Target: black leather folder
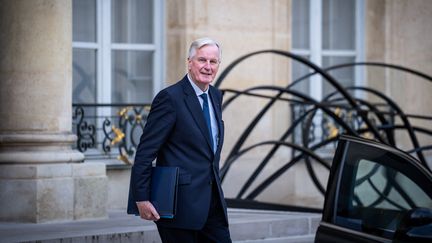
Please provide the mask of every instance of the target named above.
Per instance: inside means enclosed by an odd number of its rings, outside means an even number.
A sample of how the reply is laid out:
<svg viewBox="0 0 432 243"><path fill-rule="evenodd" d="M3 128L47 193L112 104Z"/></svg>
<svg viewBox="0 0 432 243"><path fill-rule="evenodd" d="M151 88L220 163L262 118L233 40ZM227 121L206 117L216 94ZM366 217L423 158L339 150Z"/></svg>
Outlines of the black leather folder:
<svg viewBox="0 0 432 243"><path fill-rule="evenodd" d="M179 171L179 167L169 167L157 166L152 169L151 191L150 200L153 205L159 214L161 218L169 219L174 218L176 212L178 183Z"/></svg>
<svg viewBox="0 0 432 243"><path fill-rule="evenodd" d="M176 212L179 171L179 167L168 167L158 166L152 168L151 193L150 200L158 212L161 218L166 219L170 219L174 218ZM133 214L139 217L139 212L131 189L132 187L132 180L131 180L127 210L127 214Z"/></svg>

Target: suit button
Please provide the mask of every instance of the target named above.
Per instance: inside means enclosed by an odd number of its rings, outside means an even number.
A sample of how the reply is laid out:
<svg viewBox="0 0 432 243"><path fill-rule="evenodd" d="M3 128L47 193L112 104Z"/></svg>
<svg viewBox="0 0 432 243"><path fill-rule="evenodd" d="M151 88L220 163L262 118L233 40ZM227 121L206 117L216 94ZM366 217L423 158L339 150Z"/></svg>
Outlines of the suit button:
<svg viewBox="0 0 432 243"><path fill-rule="evenodd" d="M212 185L214 183L211 181L209 181L209 185Z"/></svg>

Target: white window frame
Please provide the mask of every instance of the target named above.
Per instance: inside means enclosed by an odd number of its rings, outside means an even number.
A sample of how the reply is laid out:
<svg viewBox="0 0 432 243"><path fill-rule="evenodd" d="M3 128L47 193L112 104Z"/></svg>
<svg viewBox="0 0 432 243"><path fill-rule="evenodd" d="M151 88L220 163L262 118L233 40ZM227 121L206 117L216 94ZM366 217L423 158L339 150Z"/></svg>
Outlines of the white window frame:
<svg viewBox="0 0 432 243"><path fill-rule="evenodd" d="M112 94L111 90L112 78L112 50L153 51L153 96L162 89L164 82L164 54L164 18L165 0L153 0L153 44L147 44L112 43L111 36L111 1L101 0L96 0L96 23L97 29L96 38L96 42L73 42L71 47L79 49L88 49L95 50L97 54L96 58L97 65L96 76L96 102L102 104L107 104L112 103Z"/></svg>
<svg viewBox="0 0 432 243"><path fill-rule="evenodd" d="M365 42L364 38L365 4L364 0L356 0L355 19L356 17L356 29L355 50L323 50L322 45L322 0L310 0L309 13L310 18L309 31L309 49L297 49L292 46L291 51L295 54L305 56L309 56L309 60L320 67L322 67L322 59L326 56L349 57L355 57L355 62L360 62L364 61L364 49L365 51L364 42ZM322 77L319 75L314 75L310 78L309 93L310 95L317 100L322 100L323 86ZM362 67L355 68L354 81L356 86L362 86L366 85L364 70ZM362 95L362 93L356 93L356 95Z"/></svg>
<svg viewBox="0 0 432 243"><path fill-rule="evenodd" d="M309 0L309 49L297 49L291 46L292 53L303 56L308 56L310 61L322 68L322 63L323 57L331 56L334 57L355 57L355 62L360 62L364 61L364 32L365 10L365 4L364 0L355 0L355 18L356 22L355 31L356 35L355 42L355 50L325 50L322 48L323 44L322 37L322 22L323 0ZM323 79L321 75L314 75L309 78L309 88L308 92L311 97L318 101L323 100ZM366 85L364 70L360 65L359 67L355 67L354 80L355 86L362 86ZM319 110L313 122L316 124L321 124L322 111ZM315 137L321 137L323 132L320 126L317 126L314 131ZM355 91L355 97L364 98L365 96L364 92L359 91ZM310 70L311 73L314 70Z"/></svg>
<svg viewBox="0 0 432 243"><path fill-rule="evenodd" d="M101 104L112 104L112 94L111 90L112 82L112 50L119 50L148 51L153 51L153 85L152 97L163 88L165 77L165 67L164 63L165 59L164 45L165 27L164 13L165 5L165 0L152 0L153 8L153 44L146 44L112 43L111 34L111 0L96 0L96 42L85 42L73 41L72 46L73 49L84 49L96 51L96 103ZM108 107L100 107L96 109L97 120L95 124L103 124L104 117L111 117L112 110ZM86 156L96 155L100 154L99 148L86 150ZM96 136L98 141L102 141L104 136L101 132L97 132Z"/></svg>

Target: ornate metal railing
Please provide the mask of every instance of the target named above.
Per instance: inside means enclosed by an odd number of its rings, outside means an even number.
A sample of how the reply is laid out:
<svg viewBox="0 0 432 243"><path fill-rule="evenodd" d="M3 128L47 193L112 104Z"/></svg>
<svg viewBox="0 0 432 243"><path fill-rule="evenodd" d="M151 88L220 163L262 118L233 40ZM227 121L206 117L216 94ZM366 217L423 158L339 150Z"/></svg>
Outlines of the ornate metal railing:
<svg viewBox="0 0 432 243"><path fill-rule="evenodd" d="M334 122L332 118L329 115L320 113L321 114L307 115L302 120L301 117L314 107L303 103L293 102L290 104L291 116L291 123L294 123L295 121L300 119L300 123L293 133L291 141L296 144L301 144L303 140L306 140L313 143L323 141L327 139L336 137L340 134L344 134L346 132L340 124ZM328 104L326 105L335 115L339 117L350 127L359 130L367 125L365 123L361 118L358 111L342 103L338 104ZM383 118L384 116L388 126L394 126L396 114L390 107L382 103L380 104L371 104L378 111ZM367 115L372 124L380 124L374 112ZM337 144L334 142L327 146L328 149L327 154L331 156ZM366 132L361 136L369 138L373 137L370 133ZM394 131L390 131L389 135L394 139ZM293 158L296 154L293 149L292 154ZM325 153L321 153L323 157L327 157Z"/></svg>
<svg viewBox="0 0 432 243"><path fill-rule="evenodd" d="M73 130L78 137L77 142L75 147L80 151L84 153L87 159L112 159L119 160L127 164L132 163L137 145L148 115L150 104L73 104Z"/></svg>

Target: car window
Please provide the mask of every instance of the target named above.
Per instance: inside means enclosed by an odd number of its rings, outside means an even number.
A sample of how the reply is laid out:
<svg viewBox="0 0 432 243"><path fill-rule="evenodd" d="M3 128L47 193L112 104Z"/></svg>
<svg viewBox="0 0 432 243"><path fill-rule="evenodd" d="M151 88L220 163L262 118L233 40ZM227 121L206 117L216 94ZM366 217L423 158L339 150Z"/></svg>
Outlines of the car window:
<svg viewBox="0 0 432 243"><path fill-rule="evenodd" d="M392 239L400 222L407 211L417 208L432 208L432 195L423 189L431 187L429 182L423 181L417 170L400 159L385 151L372 147L368 147L364 145L355 144L349 147L340 183L340 192L338 196L335 224L378 236Z"/></svg>
<svg viewBox="0 0 432 243"><path fill-rule="evenodd" d="M419 186L406 176L400 172L388 167L383 166L372 161L362 159L359 161L356 175L354 191L355 198L358 199L352 201L353 206L372 207L382 209L405 211L415 208L420 207L432 208L432 200Z"/></svg>

